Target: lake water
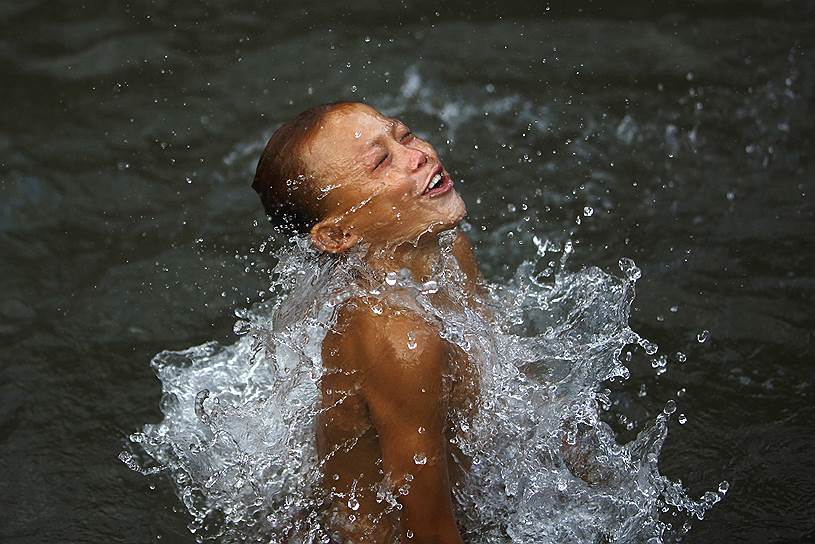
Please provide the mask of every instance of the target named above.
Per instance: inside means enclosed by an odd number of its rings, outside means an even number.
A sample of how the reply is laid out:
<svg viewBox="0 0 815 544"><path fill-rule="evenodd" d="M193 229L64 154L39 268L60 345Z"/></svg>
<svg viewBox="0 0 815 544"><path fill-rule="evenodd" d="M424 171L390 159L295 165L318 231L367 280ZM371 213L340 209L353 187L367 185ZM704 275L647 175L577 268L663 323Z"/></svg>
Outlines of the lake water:
<svg viewBox="0 0 815 544"><path fill-rule="evenodd" d="M318 102L360 99L401 118L436 146L468 204L471 231L487 280L502 285L536 252L535 237L573 246L566 268L575 274L588 265L620 277L619 258L631 258L642 271L628 324L659 347L656 357L635 349L628 381L612 383L613 426L625 442L674 401L658 469L697 498L727 479L729 492L687 535L685 542L809 542L815 535L813 492L813 305L815 301L812 188L815 87L815 6L812 2L633 2L613 7L591 2L511 3L356 2L352 5L170 2L76 3L17 2L0 7L0 104L0 511L0 539L4 542L193 542L187 515L168 478L139 476L117 459L131 433L160 419L161 384L148 364L154 354L215 340L233 345L234 310L263 299L269 283L258 247L271 234L249 182L260 150L277 123Z"/></svg>

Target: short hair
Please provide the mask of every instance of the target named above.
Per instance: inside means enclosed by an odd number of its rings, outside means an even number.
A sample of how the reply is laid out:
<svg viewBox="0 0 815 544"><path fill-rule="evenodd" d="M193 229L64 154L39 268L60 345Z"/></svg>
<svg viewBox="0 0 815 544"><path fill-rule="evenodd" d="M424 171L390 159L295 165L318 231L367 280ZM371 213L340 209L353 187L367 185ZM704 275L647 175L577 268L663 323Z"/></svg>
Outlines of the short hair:
<svg viewBox="0 0 815 544"><path fill-rule="evenodd" d="M316 174L303 162L303 148L314 136L321 123L330 113L357 105L352 102L335 102L315 106L304 111L296 117L277 128L267 143L258 163L252 187L259 195L268 217L280 230L296 233L306 233L320 219L316 195L311 182Z"/></svg>

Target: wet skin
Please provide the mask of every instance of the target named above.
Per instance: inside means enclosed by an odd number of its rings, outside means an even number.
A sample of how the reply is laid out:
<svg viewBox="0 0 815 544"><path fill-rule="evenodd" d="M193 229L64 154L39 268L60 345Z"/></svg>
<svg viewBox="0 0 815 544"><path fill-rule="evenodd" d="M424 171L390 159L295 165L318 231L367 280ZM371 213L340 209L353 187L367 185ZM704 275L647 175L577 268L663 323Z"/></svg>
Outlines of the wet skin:
<svg viewBox="0 0 815 544"><path fill-rule="evenodd" d="M462 543L454 515L452 489L466 472L467 461L451 444L453 416L469 418L476 409L479 379L470 359L440 336L442 324L422 314L410 296L397 290L387 295L360 297L345 302L337 311L336 324L323 341L322 410L317 423L317 442L329 504L326 523L342 542L391 543L398 537L419 543ZM382 274L407 268L417 280L425 282L439 256L438 233L455 227L465 214L464 205L431 145L411 134L403 123L386 117L364 105L330 115L306 150L306 161L319 183L321 221L310 231L314 245L326 252L341 253L363 243L370 268ZM469 241L459 232L452 248L465 276L463 288L475 300L478 288L478 269ZM440 291L433 302L449 305Z"/></svg>

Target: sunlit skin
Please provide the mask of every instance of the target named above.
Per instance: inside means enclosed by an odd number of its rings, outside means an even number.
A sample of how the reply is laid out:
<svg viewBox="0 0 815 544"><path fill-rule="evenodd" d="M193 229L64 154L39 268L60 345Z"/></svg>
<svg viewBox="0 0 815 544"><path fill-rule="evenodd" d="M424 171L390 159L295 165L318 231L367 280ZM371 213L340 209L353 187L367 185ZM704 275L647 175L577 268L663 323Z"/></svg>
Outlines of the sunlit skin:
<svg viewBox="0 0 815 544"><path fill-rule="evenodd" d="M324 374L321 384L323 409L317 423L317 440L326 490L331 498L326 521L340 542L392 543L401 533L402 541L421 543L461 543L451 492L467 468L467 461L450 443L449 413L454 410L470 415L475 411L479 380L472 364L459 350L440 337L441 324L422 315L411 301L397 294L351 299L338 309L336 326L326 336L322 347ZM432 146L411 133L407 126L363 104L329 115L305 150L304 159L312 174L311 181L319 191L320 220L309 232L315 247L332 254L363 247L371 269L382 274L408 267L416 280L427 281L440 254L437 235L456 226L466 213L465 206ZM478 270L469 241L460 232L452 247L465 276L463 288L477 298ZM400 506L385 514L388 500L377 501L376 489L390 489ZM434 192L426 190L435 173L443 175ZM437 302L444 305L444 293L438 293Z"/></svg>
<svg viewBox="0 0 815 544"><path fill-rule="evenodd" d="M453 182L432 146L412 133L400 120L387 118L369 106L360 104L352 109L336 112L324 121L304 153L307 164L317 173L315 182L325 191L319 200L321 221L310 231L316 247L331 252L341 252L363 242L375 251L384 248L407 248L406 242L416 242L423 234L437 232L453 227L465 216L466 209L463 201L453 187ZM443 179L441 188L424 194L433 173L439 173Z"/></svg>

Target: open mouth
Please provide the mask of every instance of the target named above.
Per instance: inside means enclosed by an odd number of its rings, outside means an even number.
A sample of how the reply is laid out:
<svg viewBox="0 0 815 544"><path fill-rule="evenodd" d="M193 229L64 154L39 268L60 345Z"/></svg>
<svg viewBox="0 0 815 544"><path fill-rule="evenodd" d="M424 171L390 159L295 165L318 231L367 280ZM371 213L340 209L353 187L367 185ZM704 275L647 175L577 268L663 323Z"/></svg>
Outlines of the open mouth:
<svg viewBox="0 0 815 544"><path fill-rule="evenodd" d="M452 188L453 184L452 180L449 175L444 172L441 165L437 165L432 171L429 177L422 195L426 195L431 197L438 196L447 192Z"/></svg>

